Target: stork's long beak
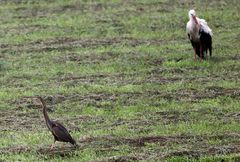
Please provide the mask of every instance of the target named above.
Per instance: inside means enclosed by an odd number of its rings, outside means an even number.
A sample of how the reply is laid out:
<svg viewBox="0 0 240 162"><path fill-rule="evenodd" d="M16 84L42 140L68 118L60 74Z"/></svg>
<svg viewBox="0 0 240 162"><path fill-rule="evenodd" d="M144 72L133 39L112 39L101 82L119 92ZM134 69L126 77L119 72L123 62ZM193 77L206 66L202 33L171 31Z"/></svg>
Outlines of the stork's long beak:
<svg viewBox="0 0 240 162"><path fill-rule="evenodd" d="M195 21L196 24L198 24L198 22L196 16L192 16L194 21Z"/></svg>

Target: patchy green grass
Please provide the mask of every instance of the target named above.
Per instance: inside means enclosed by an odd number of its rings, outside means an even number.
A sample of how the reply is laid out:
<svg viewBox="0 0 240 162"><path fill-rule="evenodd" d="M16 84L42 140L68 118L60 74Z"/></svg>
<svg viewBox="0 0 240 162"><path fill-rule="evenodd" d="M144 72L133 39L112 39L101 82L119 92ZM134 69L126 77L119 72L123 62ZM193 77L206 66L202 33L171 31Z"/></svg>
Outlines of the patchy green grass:
<svg viewBox="0 0 240 162"><path fill-rule="evenodd" d="M34 2L35 1L6 1L0 2L0 13L1 17L0 32L0 111L0 161L142 161L222 161L238 161L240 149L239 107L240 103L240 61L239 44L240 6L238 1L194 1L141 0L137 1L113 0L84 1L70 0ZM205 61L194 61L193 51L185 32L185 26L188 19L188 11L192 8L196 8L199 16L207 20L214 33L213 42L214 49L212 59ZM67 144L57 143L55 149L49 150L54 139L46 127L38 101L27 97L41 96L46 100L50 117L59 121L65 125L79 144L79 148L74 148Z"/></svg>

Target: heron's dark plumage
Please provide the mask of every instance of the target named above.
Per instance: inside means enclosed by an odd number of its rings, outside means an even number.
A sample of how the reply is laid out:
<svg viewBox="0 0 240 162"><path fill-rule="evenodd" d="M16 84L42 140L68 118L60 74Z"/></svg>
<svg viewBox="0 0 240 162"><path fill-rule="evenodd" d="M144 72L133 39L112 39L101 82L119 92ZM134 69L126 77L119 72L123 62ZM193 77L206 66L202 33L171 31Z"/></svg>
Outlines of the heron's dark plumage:
<svg viewBox="0 0 240 162"><path fill-rule="evenodd" d="M75 141L68 132L64 126L57 122L54 122L53 120L53 124L52 131L51 131L56 141L69 142L74 145L76 145L76 142Z"/></svg>
<svg viewBox="0 0 240 162"><path fill-rule="evenodd" d="M76 142L71 136L65 127L61 124L55 121L50 120L47 113L46 109L46 105L44 101L40 96L39 99L40 100L42 104L44 117L48 128L51 132L53 134L54 138L55 141L68 142L74 145L76 145Z"/></svg>

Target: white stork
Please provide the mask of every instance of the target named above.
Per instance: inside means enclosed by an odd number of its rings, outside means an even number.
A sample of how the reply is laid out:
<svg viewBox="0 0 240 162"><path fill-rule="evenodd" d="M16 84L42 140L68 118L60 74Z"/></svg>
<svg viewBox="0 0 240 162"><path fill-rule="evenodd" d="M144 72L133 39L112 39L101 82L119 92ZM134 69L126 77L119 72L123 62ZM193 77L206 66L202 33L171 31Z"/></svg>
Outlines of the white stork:
<svg viewBox="0 0 240 162"><path fill-rule="evenodd" d="M206 58L207 56L207 51L208 49L211 57L212 53L212 38L213 34L207 23L204 19L199 19L201 18L196 17L196 13L195 10L190 10L188 14L189 14L189 20L186 26L186 31L193 47L195 52L195 60L197 55L202 59L204 59L204 54L206 51Z"/></svg>

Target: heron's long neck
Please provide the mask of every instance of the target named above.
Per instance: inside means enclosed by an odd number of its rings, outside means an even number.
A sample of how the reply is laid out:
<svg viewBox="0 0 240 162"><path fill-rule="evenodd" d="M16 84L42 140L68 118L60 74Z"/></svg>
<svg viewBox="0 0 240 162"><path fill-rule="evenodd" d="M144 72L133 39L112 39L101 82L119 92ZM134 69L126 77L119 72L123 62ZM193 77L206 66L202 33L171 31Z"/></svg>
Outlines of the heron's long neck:
<svg viewBox="0 0 240 162"><path fill-rule="evenodd" d="M44 117L47 123L50 121L48 114L47 115L46 104L43 102L42 101L43 111Z"/></svg>

